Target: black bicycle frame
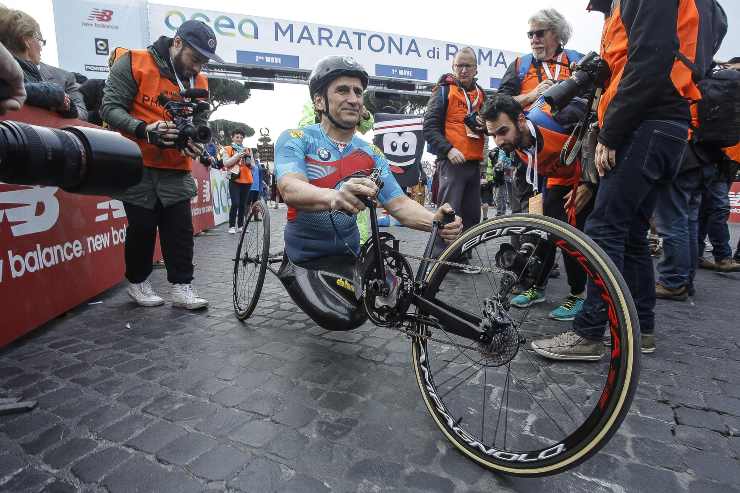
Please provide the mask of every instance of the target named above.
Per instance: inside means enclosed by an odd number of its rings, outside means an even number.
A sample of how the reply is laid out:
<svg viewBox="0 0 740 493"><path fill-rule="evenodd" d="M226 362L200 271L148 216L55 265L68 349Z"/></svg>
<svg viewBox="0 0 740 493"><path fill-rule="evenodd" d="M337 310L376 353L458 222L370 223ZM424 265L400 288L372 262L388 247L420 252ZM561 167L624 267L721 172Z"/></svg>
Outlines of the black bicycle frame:
<svg viewBox="0 0 740 493"><path fill-rule="evenodd" d="M410 296L413 304L421 309L426 313L436 318L444 328L445 331L473 341L480 341L485 338L485 334L480 328L482 320L479 316L451 306L433 297L428 297L425 293L427 287L424 278L431 261L423 259L415 275L415 285L420 287L419 292L412 292ZM384 274L384 261L382 249L380 245L376 206L371 202L369 206L371 227L371 237L369 241L373 242L375 246L377 267L376 272ZM429 260L433 251L434 241L442 224L440 221L433 221L431 233L424 251L424 258ZM385 274L381 279L385 286Z"/></svg>

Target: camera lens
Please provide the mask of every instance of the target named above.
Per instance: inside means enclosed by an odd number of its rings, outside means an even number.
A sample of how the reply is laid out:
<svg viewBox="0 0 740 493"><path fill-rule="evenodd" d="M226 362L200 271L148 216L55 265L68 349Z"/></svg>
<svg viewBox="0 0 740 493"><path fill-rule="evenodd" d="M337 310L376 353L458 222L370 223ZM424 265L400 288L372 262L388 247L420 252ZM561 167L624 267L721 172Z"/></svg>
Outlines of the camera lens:
<svg viewBox="0 0 740 493"><path fill-rule="evenodd" d="M212 135L211 129L207 125L202 125L197 127L194 140L200 143L207 143L211 141Z"/></svg>
<svg viewBox="0 0 740 493"><path fill-rule="evenodd" d="M103 195L121 191L139 182L142 174L142 162L140 150L134 142L114 132L85 127L70 127L63 129L49 128L11 121L0 122L0 180L11 184L56 186L73 193Z"/></svg>

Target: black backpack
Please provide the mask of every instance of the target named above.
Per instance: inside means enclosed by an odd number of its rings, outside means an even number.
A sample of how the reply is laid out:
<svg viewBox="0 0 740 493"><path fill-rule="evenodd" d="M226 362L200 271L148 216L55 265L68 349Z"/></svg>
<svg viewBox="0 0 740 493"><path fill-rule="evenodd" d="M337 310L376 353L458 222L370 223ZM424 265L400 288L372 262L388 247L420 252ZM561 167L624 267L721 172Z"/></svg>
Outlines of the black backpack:
<svg viewBox="0 0 740 493"><path fill-rule="evenodd" d="M724 148L736 145L740 140L740 71L732 69L721 69L712 71L709 75L705 76L700 73L695 64L682 54L677 52L677 57L690 68L702 97L699 101L691 101L697 105L699 123L699 127L695 129L694 137L695 141L702 144Z"/></svg>

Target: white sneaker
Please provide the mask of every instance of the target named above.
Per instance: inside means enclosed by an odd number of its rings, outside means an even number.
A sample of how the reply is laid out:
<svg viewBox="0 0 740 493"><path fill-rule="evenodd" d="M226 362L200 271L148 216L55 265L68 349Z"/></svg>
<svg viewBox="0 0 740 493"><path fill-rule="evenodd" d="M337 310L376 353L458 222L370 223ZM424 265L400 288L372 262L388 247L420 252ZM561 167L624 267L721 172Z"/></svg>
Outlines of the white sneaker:
<svg viewBox="0 0 740 493"><path fill-rule="evenodd" d="M229 234L235 234L236 232L236 228L234 227L230 227L228 231Z"/></svg>
<svg viewBox="0 0 740 493"><path fill-rule="evenodd" d="M203 308L208 306L208 302L206 299L198 297L194 289L191 284L173 284L172 294L173 306L180 307L192 310Z"/></svg>
<svg viewBox="0 0 740 493"><path fill-rule="evenodd" d="M127 293L135 302L141 306L149 307L158 306L164 304L164 299L157 295L154 291L149 280L145 280L143 283L130 283L127 289Z"/></svg>
<svg viewBox="0 0 740 493"><path fill-rule="evenodd" d="M241 233L243 229L243 227L238 227L237 230L238 233Z"/></svg>

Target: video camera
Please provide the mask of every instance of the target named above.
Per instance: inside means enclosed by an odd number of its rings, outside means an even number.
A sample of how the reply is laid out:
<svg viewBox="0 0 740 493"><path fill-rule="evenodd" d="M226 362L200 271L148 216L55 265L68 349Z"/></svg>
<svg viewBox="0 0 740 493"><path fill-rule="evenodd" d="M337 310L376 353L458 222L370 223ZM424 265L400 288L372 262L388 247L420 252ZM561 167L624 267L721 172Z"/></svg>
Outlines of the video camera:
<svg viewBox="0 0 740 493"><path fill-rule="evenodd" d="M125 190L141 181L143 169L142 155L137 144L115 132L95 128L79 126L60 129L37 126L15 121L2 121L0 125L0 180L9 184L55 186L71 193L90 195L107 195Z"/></svg>
<svg viewBox="0 0 740 493"><path fill-rule="evenodd" d="M578 63L570 78L560 82L547 90L543 95L545 101L556 111L561 109L568 105L575 97L585 93L592 93L602 86L610 76L610 70L608 66L596 52L590 52L581 59Z"/></svg>
<svg viewBox="0 0 740 493"><path fill-rule="evenodd" d="M172 100L161 94L158 99L158 102L170 116L179 133L174 145L178 150L182 150L186 148L189 139L196 143L204 144L210 142L212 137L211 129L206 125L193 125L194 118L202 114L210 111L210 105L207 100L209 96L209 91L205 89L193 88L180 92L181 100ZM170 147L162 144L156 144L165 147Z"/></svg>

